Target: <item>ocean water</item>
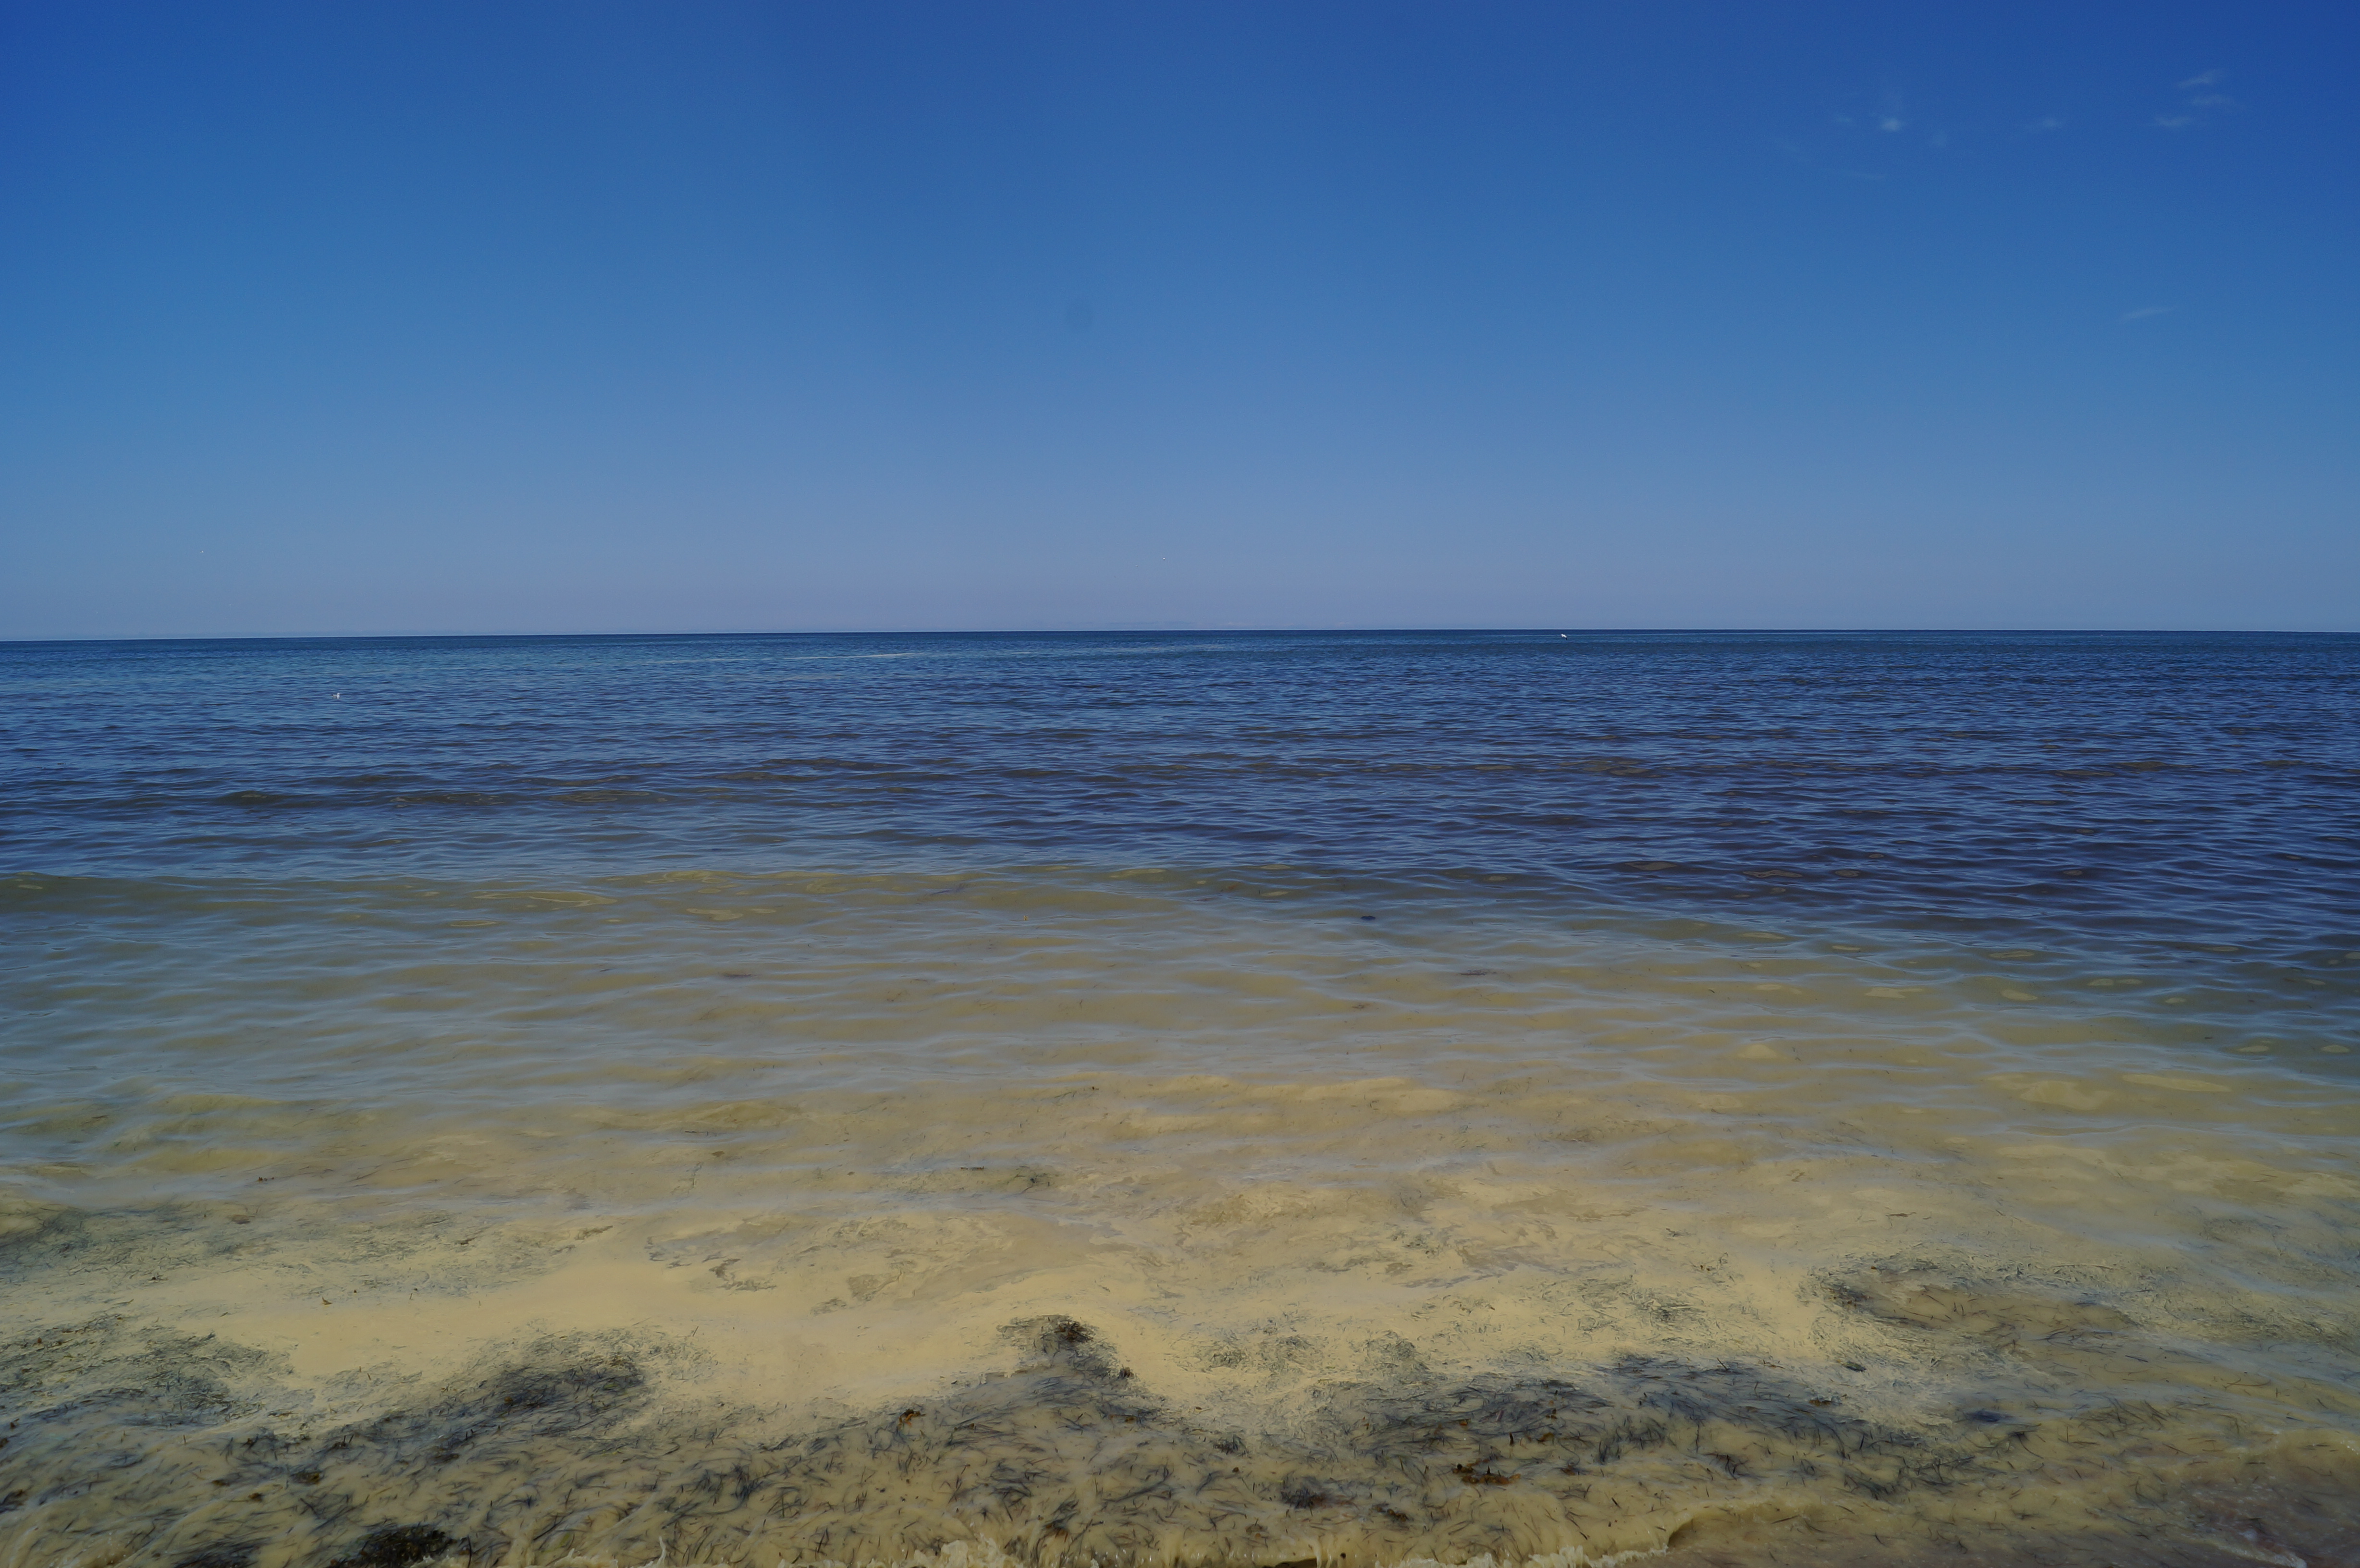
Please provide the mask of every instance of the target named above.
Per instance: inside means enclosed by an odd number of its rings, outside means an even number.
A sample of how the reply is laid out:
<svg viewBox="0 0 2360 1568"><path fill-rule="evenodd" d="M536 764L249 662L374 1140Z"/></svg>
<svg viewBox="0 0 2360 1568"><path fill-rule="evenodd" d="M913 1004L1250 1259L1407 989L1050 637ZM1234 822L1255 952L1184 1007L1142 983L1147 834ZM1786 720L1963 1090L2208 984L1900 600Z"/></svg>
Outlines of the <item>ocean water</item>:
<svg viewBox="0 0 2360 1568"><path fill-rule="evenodd" d="M2360 637L1590 634L554 638L0 645L0 1564L777 1563L1514 1563L2191 1564L2360 1563Z"/></svg>

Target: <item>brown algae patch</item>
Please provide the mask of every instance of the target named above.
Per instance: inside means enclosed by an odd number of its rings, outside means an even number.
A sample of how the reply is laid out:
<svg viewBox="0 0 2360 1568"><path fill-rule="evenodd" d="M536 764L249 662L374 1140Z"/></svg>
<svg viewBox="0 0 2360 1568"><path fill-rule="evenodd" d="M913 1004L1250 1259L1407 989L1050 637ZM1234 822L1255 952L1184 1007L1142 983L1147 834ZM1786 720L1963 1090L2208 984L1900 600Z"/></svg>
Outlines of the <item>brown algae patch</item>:
<svg viewBox="0 0 2360 1568"><path fill-rule="evenodd" d="M828 1420L795 1419L699 1391L684 1347L648 1334L563 1335L522 1345L442 1385L387 1388L378 1411L355 1420L302 1419L265 1353L103 1319L27 1334L3 1348L7 1447L0 1452L0 1563L155 1562L182 1568L406 1568L410 1563L1012 1562L1054 1564L1510 1562L1573 1552L1582 1560L1671 1547L1673 1563L1954 1562L2147 1564L2352 1560L2360 1544L2360 1456L2345 1433L2268 1431L2231 1412L2092 1398L2074 1405L2025 1392L1984 1405L1923 1406L1910 1421L1859 1410L1840 1372L1633 1356L1575 1377L1507 1372L1437 1377L1404 1357L1394 1377L1317 1385L1305 1400L1251 1423L1182 1408L1153 1394L1089 1324L1055 1315L1007 1325L1005 1368L942 1387L932 1398ZM1979 1342L2014 1305L1950 1314Z"/></svg>

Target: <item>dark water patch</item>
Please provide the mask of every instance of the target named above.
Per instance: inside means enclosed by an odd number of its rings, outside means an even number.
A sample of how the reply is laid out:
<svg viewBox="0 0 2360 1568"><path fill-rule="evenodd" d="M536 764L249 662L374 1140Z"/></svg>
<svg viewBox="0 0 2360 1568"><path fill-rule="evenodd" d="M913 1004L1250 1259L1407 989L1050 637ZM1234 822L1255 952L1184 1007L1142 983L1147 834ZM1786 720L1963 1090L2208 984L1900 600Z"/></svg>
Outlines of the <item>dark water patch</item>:
<svg viewBox="0 0 2360 1568"><path fill-rule="evenodd" d="M2348 823L2360 781L2360 638L2332 637L1415 633L1309 635L612 638L0 646L0 851L24 869L334 875L353 867L465 876L488 862L598 876L676 862L915 868L1054 861L1231 866L1272 857L1400 878L1468 866L1514 869L1523 896L1715 913L1743 904L1854 923L1946 921L2027 934L2058 925L2113 940L2306 942L2353 929L2343 889L2360 867Z"/></svg>

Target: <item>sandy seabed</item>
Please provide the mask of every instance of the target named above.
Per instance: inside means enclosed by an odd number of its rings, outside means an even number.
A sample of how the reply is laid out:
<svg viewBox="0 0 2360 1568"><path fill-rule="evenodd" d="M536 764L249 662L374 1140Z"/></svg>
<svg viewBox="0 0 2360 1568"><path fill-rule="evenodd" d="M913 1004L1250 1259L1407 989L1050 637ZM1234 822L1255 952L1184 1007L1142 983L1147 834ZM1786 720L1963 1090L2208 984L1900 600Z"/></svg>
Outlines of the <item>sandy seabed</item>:
<svg viewBox="0 0 2360 1568"><path fill-rule="evenodd" d="M2181 976L1956 942L1696 927L1602 931L1491 920L1405 930L1248 903L1299 886L697 877L572 888L344 887L307 904L177 918L175 944L125 945L120 925L62 922L46 969L20 975L0 1232L0 1564L705 1563L1582 1563L2155 1564L2360 1563L2360 1172L2348 1052L2333 1028L2239 1030Z"/></svg>

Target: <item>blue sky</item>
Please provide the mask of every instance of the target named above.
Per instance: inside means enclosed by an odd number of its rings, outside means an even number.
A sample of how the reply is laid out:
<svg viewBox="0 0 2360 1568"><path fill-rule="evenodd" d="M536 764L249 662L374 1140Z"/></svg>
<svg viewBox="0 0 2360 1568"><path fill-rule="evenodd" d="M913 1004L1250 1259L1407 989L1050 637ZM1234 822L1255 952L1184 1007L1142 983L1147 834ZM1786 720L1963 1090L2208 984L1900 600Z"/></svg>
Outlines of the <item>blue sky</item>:
<svg viewBox="0 0 2360 1568"><path fill-rule="evenodd" d="M2337 5L1236 4L61 5L5 0L0 24L0 636L1175 626L2360 627L2356 23Z"/></svg>

